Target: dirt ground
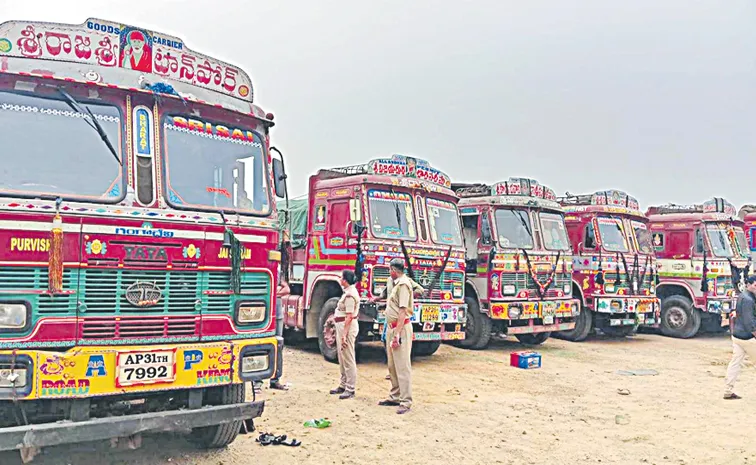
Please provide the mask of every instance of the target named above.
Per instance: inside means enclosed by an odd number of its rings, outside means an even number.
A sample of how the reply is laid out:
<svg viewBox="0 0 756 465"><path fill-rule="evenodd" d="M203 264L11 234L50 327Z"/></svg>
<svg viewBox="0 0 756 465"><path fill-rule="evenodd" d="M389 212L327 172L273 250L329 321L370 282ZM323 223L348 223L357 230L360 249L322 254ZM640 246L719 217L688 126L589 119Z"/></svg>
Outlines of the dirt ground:
<svg viewBox="0 0 756 465"><path fill-rule="evenodd" d="M622 340L596 338L580 344L551 339L538 349L544 358L541 370L522 370L508 366L509 353L523 348L514 341L498 341L486 350L476 352L443 346L435 356L416 360L413 365L413 394L416 402L410 414L397 416L392 408L375 405L389 390L380 345L366 345L361 349L357 399L340 401L327 393L337 382L338 366L325 362L312 346L285 349L285 379L292 384L289 392L263 391L267 408L257 424L258 430L301 439L302 447L261 446L255 442L256 434L240 437L226 450L209 452L197 451L181 437L164 435L146 437L139 451L111 450L103 443L47 448L33 463L40 465L149 465L169 463L179 465L235 465L264 463L364 464L371 463L549 464L756 464L756 415L756 373L750 363L743 373L736 390L746 398L739 401L722 401L723 379L731 348L727 335L680 340L645 334ZM304 420L322 417L331 419L334 426L321 430L303 428ZM652 369L659 372L654 376L624 376L615 372L629 369ZM15 463L16 459L0 455L0 464ZM630 390L630 395L619 395L618 389Z"/></svg>

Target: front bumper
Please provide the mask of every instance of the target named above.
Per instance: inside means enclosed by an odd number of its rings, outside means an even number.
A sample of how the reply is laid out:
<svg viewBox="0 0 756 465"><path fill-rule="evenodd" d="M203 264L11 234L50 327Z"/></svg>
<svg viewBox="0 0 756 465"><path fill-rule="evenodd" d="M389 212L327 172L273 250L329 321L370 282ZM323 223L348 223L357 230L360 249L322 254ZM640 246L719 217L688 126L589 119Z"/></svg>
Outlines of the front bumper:
<svg viewBox="0 0 756 465"><path fill-rule="evenodd" d="M39 399L65 399L211 387L254 381L270 378L282 371L281 337L260 338L225 342L148 345L140 346L87 346L75 347L64 352L54 352L35 350L0 351L0 366L16 369L15 386L8 386L8 371L0 372L0 399L28 400ZM241 367L245 357L249 362L245 373Z"/></svg>
<svg viewBox="0 0 756 465"><path fill-rule="evenodd" d="M661 308L660 298L654 297L635 297L615 296L613 297L601 297L595 299L595 311L602 316L596 324L612 327L623 326L642 326L658 328L661 322L660 312ZM603 321L603 325L598 323Z"/></svg>
<svg viewBox="0 0 756 465"><path fill-rule="evenodd" d="M735 308L737 300L733 298L724 298L720 299L712 298L707 298L706 307L705 311L709 313L724 314L728 314Z"/></svg>
<svg viewBox="0 0 756 465"><path fill-rule="evenodd" d="M564 321L565 318L572 318L578 314L580 308L577 299L566 299L568 300L534 301L506 302L495 302L491 304L489 315L491 319L505 321L507 325L506 334L524 334L546 332L565 331L573 329L575 325L574 320Z"/></svg>
<svg viewBox="0 0 756 465"><path fill-rule="evenodd" d="M413 325L413 341L442 341L463 340L465 336L465 329L467 306L463 303L415 302L414 311L410 320ZM384 329L385 319L385 314L379 313L373 328L382 333Z"/></svg>
<svg viewBox="0 0 756 465"><path fill-rule="evenodd" d="M264 401L205 407L198 409L155 412L122 416L100 418L78 422L61 422L37 424L0 429L0 451L15 450L33 447L44 447L72 443L103 440L118 437L127 437L138 433L178 431L251 419L261 416L264 409Z"/></svg>

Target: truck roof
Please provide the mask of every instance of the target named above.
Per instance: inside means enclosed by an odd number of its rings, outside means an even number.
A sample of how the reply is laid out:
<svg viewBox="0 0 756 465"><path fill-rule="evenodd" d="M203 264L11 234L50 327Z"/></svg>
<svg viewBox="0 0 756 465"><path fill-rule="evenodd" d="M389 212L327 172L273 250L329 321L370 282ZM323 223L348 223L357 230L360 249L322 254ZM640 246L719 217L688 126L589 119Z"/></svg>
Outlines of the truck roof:
<svg viewBox="0 0 756 465"><path fill-rule="evenodd" d="M111 21L91 18L79 25L61 24L45 22L9 21L0 24L0 55L3 61L2 73L25 75L70 81L123 89L135 92L147 92L222 107L270 121L262 109L253 104L254 90L248 74L240 68L189 49L181 39L170 35Z"/></svg>
<svg viewBox="0 0 756 465"><path fill-rule="evenodd" d="M650 220L654 222L728 221L732 221L741 222L741 219L737 217L735 206L723 198L715 197L701 204L685 205L669 204L649 207L646 213Z"/></svg>
<svg viewBox="0 0 756 465"><path fill-rule="evenodd" d="M561 211L563 210L557 201L553 190L541 184L537 180L526 178L513 178L490 185L483 183L454 183L451 187L460 198L460 205L477 205L481 204L505 206L515 206L541 208Z"/></svg>
<svg viewBox="0 0 756 465"><path fill-rule="evenodd" d="M588 194L570 194L569 192L563 197L557 199L564 208L566 212L576 214L584 213L589 214L597 214L602 213L628 215L640 218L644 218L644 214L640 209L637 199L623 191L615 189L603 190Z"/></svg>
<svg viewBox="0 0 756 465"><path fill-rule="evenodd" d="M449 176L430 165L428 161L413 157L395 154L390 158L377 158L363 164L324 169L320 170L310 178L311 187L318 181L320 188L330 188L369 183L396 187L419 188L455 197L455 193L451 189L451 182Z"/></svg>

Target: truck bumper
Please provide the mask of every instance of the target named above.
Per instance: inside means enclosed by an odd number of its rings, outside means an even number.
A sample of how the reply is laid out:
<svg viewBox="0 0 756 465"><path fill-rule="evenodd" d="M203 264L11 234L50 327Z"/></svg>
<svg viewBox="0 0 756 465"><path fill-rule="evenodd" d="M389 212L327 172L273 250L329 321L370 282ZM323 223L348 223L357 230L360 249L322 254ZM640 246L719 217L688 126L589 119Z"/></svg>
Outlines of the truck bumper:
<svg viewBox="0 0 756 465"><path fill-rule="evenodd" d="M0 350L0 400L72 399L221 386L271 378L282 370L281 338L267 337L256 339L242 339L230 341L175 344L117 346L78 346L62 352L39 350Z"/></svg>
<svg viewBox="0 0 756 465"><path fill-rule="evenodd" d="M596 298L594 306L595 310L600 316L597 320L597 326L611 327L639 325L656 328L660 325L660 299L656 297L635 297L617 296L615 297L606 297Z"/></svg>
<svg viewBox="0 0 756 465"><path fill-rule="evenodd" d="M205 407L194 410L183 410L155 412L114 417L100 418L78 422L61 422L31 425L0 429L0 451L14 450L33 447L44 447L72 443L103 440L118 437L125 437L140 433L178 431L256 418L260 416L264 409L264 401Z"/></svg>
<svg viewBox="0 0 756 465"><path fill-rule="evenodd" d="M576 316L579 309L578 299L566 299L564 300L530 301L512 302L492 302L489 314L490 318L495 321L504 321L506 325L506 333L510 335L547 332L566 331L574 328L576 323L572 320L568 321L564 320Z"/></svg>

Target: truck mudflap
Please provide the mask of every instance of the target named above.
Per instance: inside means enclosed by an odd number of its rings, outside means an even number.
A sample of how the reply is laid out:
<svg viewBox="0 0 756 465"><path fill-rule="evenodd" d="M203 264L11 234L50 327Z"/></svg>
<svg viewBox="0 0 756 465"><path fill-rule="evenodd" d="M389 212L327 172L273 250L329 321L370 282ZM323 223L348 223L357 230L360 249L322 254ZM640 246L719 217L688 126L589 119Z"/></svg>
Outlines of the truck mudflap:
<svg viewBox="0 0 756 465"><path fill-rule="evenodd" d="M217 406L211 406L194 409L155 412L93 419L79 422L64 421L53 423L36 424L0 429L0 451L18 450L37 447L38 448L73 443L103 440L121 437L126 437L141 433L180 431L238 421L244 421L260 417L264 409L264 401L257 401Z"/></svg>

